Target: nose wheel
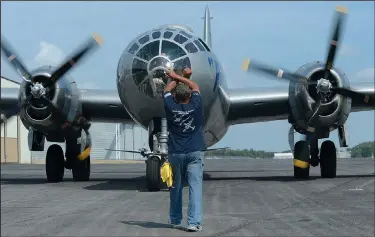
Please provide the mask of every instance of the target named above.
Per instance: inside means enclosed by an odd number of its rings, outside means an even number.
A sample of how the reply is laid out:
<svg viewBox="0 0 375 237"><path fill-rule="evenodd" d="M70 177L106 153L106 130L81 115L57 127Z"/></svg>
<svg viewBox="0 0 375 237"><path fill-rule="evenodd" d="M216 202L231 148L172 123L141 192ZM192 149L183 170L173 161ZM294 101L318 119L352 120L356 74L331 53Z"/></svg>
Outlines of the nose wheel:
<svg viewBox="0 0 375 237"><path fill-rule="evenodd" d="M146 161L146 177L147 187L148 191L160 191L161 188L162 182L160 174L160 170L162 163L158 156L150 156Z"/></svg>

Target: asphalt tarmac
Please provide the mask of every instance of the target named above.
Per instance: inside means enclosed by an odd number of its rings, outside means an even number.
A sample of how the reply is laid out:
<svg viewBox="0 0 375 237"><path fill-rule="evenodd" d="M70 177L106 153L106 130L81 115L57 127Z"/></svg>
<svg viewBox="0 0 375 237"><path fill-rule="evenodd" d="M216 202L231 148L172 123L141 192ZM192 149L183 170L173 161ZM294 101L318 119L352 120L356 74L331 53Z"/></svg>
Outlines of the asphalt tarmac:
<svg viewBox="0 0 375 237"><path fill-rule="evenodd" d="M169 195L168 191L154 192L146 192L144 182L145 164L125 164L115 165L93 164L90 182L73 182L71 172L66 169L64 182L54 184L46 183L44 165L1 165L1 236L185 236L189 235L196 236L374 236L374 159L338 159L338 177L333 179L323 179L319 177L319 167L311 168L311 179L305 181L293 180L292 175L292 160L258 160L205 160L205 166L203 207L204 205L203 232L189 233L182 230L172 229L167 225L169 206ZM184 189L184 222L186 222L186 213L188 197L188 189Z"/></svg>

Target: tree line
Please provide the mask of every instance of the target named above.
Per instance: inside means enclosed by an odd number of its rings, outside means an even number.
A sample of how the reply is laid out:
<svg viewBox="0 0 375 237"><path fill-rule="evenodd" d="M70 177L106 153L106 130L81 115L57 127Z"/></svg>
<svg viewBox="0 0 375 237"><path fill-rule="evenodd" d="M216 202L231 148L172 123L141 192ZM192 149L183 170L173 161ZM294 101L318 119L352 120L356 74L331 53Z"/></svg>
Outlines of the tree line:
<svg viewBox="0 0 375 237"><path fill-rule="evenodd" d="M220 149L222 150L218 150L206 151L205 154L207 156L234 156L238 157L257 158L273 158L275 152L268 152L263 150L245 149ZM375 144L374 140L369 142L364 142L357 145L351 148L346 149L350 152L352 158L361 157L374 157L375 151ZM283 153L292 151L288 150L287 151L283 151Z"/></svg>
<svg viewBox="0 0 375 237"><path fill-rule="evenodd" d="M373 141L369 141L371 142L364 142L357 145L351 148L346 149L351 153L351 157L353 158L360 157L374 157L375 151L375 142Z"/></svg>
<svg viewBox="0 0 375 237"><path fill-rule="evenodd" d="M247 149L221 149L223 150L218 150L206 151L205 154L207 156L235 156L239 157L256 158L273 158L275 152L269 152L261 150Z"/></svg>

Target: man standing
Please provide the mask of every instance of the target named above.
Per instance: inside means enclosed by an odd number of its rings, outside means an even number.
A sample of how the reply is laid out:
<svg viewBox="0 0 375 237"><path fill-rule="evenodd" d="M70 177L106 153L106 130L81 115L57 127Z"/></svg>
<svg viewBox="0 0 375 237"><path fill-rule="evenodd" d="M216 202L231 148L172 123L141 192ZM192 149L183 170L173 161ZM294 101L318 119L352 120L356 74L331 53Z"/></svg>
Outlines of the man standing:
<svg viewBox="0 0 375 237"><path fill-rule="evenodd" d="M191 75L191 68L184 68L182 77L172 71L167 73L172 80L166 87L164 91L164 103L169 133L168 146L168 158L172 168L174 180L173 186L170 190L170 223L174 226L178 227L181 223L182 219L182 192L185 179L187 179L189 188L189 201L187 219L188 231L201 231L202 211L202 190L203 172L205 143L203 132L203 127L204 121L202 99L200 93L199 87L196 83L189 79Z"/></svg>

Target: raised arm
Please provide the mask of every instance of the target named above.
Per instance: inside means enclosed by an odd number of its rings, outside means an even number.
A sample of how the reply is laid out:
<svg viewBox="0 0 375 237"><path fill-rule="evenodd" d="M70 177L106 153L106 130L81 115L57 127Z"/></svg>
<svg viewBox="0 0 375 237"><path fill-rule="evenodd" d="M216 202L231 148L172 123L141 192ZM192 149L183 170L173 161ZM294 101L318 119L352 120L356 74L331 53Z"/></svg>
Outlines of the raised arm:
<svg viewBox="0 0 375 237"><path fill-rule="evenodd" d="M172 80L172 81L168 83L164 90L164 94L165 92L169 92L171 91L176 87L177 83L176 81Z"/></svg>
<svg viewBox="0 0 375 237"><path fill-rule="evenodd" d="M193 81L189 79L183 77L177 74L173 71L169 71L167 74L173 79L183 83L189 86L192 90L192 91L196 91L200 92L199 86Z"/></svg>

